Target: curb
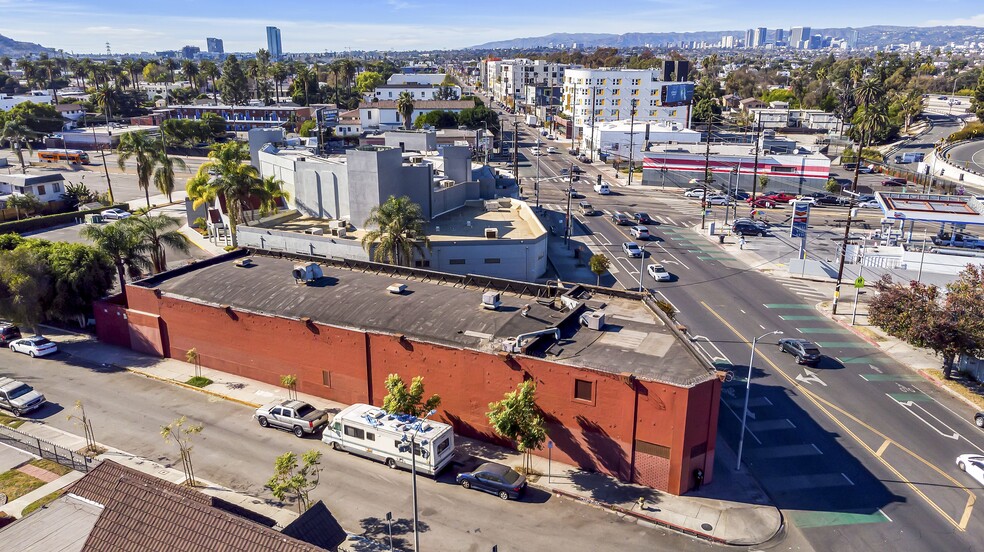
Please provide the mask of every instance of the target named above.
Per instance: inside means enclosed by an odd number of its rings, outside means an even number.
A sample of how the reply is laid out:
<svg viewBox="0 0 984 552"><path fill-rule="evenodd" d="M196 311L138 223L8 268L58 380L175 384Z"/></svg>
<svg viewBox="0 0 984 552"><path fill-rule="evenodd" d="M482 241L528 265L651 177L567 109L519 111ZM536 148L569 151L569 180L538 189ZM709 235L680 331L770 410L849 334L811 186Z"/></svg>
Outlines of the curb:
<svg viewBox="0 0 984 552"><path fill-rule="evenodd" d="M856 330L854 326L833 317L836 316L818 307L815 309L826 317L841 326L850 331L859 338L881 350L884 350L876 340ZM889 353L885 353L891 355Z"/></svg>
<svg viewBox="0 0 984 552"><path fill-rule="evenodd" d="M139 370L131 368L124 368L127 372L181 387L232 402L253 408L258 408L262 405L220 393L190 385L180 381L152 374Z"/></svg>

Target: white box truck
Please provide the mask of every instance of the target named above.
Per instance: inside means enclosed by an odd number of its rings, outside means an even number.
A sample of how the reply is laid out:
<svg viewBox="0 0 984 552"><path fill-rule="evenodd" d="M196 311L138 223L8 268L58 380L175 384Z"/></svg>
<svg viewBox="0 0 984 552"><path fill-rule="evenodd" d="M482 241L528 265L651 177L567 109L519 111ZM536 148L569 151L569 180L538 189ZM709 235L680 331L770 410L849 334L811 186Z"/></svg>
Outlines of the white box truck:
<svg viewBox="0 0 984 552"><path fill-rule="evenodd" d="M331 423L324 429L322 441L338 451L345 451L379 461L394 469L399 468L410 469L413 458L410 452L412 440L415 444L416 470L429 475L436 475L452 461L454 450L454 434L450 425L431 420L424 420L408 415L390 414L378 407L365 404L353 404L335 415Z"/></svg>
<svg viewBox="0 0 984 552"><path fill-rule="evenodd" d="M530 114L526 115L526 124L531 127L534 127L538 126L538 119L536 115L535 115Z"/></svg>

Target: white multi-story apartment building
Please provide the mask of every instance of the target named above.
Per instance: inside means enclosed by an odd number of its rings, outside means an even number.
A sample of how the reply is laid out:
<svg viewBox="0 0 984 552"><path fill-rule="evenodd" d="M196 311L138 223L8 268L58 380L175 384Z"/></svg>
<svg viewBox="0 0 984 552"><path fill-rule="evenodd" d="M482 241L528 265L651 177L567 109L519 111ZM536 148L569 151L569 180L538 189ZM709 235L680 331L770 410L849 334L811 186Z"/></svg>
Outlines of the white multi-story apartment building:
<svg viewBox="0 0 984 552"><path fill-rule="evenodd" d="M486 66L484 87L491 92L493 99L510 106L514 103L527 103L526 92L526 86L553 87L560 86L563 81L565 71L572 67L565 64L549 63L544 60L532 60L523 58L506 60L492 59L486 60Z"/></svg>
<svg viewBox="0 0 984 552"><path fill-rule="evenodd" d="M669 82L661 80L660 70L615 69L604 68L600 69L568 69L564 75L562 106L565 113L573 117L573 126L577 129L603 122L633 119L632 108L635 101L635 122L657 122L665 124L677 124L684 128L689 128L694 86L693 82Z"/></svg>
<svg viewBox="0 0 984 552"><path fill-rule="evenodd" d="M442 87L438 85L411 83L406 83L402 84L387 84L381 85L364 95L365 101L382 100L397 100L403 92L407 92L414 100L432 100L447 99L452 100L460 98L462 94L461 88L455 84L446 88L449 95L447 98L441 98Z"/></svg>

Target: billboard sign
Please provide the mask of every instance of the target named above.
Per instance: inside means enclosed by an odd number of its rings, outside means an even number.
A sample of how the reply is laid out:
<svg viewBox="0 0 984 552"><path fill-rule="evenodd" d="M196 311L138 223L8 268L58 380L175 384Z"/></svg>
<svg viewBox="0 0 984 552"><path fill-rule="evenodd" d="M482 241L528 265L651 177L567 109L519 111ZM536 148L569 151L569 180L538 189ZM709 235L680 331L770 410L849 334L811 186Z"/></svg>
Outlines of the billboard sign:
<svg viewBox="0 0 984 552"><path fill-rule="evenodd" d="M794 238L805 238L807 234L808 222L809 222L810 204L805 202L798 201L793 203L793 213L791 225L791 231L790 236Z"/></svg>
<svg viewBox="0 0 984 552"><path fill-rule="evenodd" d="M694 83L677 83L664 85L661 92L661 102L665 105L683 105L691 102L694 94Z"/></svg>

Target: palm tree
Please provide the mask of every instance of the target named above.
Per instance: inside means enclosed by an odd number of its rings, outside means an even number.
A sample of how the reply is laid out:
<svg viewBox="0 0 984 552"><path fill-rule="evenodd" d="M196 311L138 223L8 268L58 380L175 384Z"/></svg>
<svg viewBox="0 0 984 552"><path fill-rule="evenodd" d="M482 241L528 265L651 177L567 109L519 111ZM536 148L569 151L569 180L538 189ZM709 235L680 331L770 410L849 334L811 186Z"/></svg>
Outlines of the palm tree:
<svg viewBox="0 0 984 552"><path fill-rule="evenodd" d="M22 173L26 174L26 165L23 153L24 146L30 151L30 140L38 137L40 135L32 129L19 117L14 117L6 121L0 132L0 143L8 142L13 150L22 168Z"/></svg>
<svg viewBox="0 0 984 552"><path fill-rule="evenodd" d="M97 91L94 98L96 105L100 106L107 118L112 117L113 108L118 106L120 97L118 89L112 86L107 85Z"/></svg>
<svg viewBox="0 0 984 552"><path fill-rule="evenodd" d="M278 61L273 64L271 74L274 80L277 106L278 104L279 106L282 83L286 80L287 74L287 68L283 63Z"/></svg>
<svg viewBox="0 0 984 552"><path fill-rule="evenodd" d="M169 58L164 61L162 65L164 69L168 71L169 77L168 84L173 84L175 80L174 75L175 70L178 68L178 64L173 58Z"/></svg>
<svg viewBox="0 0 984 552"><path fill-rule="evenodd" d="M193 205L196 209L219 198L224 199L230 224L232 247L238 247L236 228L243 214L243 205L253 195L257 193L259 174L254 166L244 163L250 159L248 147L245 143L229 142L218 146L209 152L209 160L201 165L196 175L189 180L186 187L188 194L194 201Z"/></svg>
<svg viewBox="0 0 984 552"><path fill-rule="evenodd" d="M182 64L181 70L185 77L189 80L191 87L196 90L201 90L198 86L198 77L201 71L198 65L193 60L185 60Z"/></svg>
<svg viewBox="0 0 984 552"><path fill-rule="evenodd" d="M341 68L346 84L346 89L350 94L352 82L357 72L358 66L357 62L354 60L346 58L346 59L341 60Z"/></svg>
<svg viewBox="0 0 984 552"><path fill-rule="evenodd" d="M311 72L306 66L302 65L296 68L296 78L302 81L305 101L304 104L309 106L309 81L311 77Z"/></svg>
<svg viewBox="0 0 984 552"><path fill-rule="evenodd" d="M259 91L260 69L258 61L254 58L249 60L245 64L245 72L247 77L253 81L255 93L253 97L259 100Z"/></svg>
<svg viewBox="0 0 984 552"><path fill-rule="evenodd" d="M405 196L398 197L390 196L386 202L373 208L364 224L366 228L375 227L367 231L360 242L368 253L377 241L380 243L373 254L373 261L408 266L416 252L423 254L425 248L430 249L429 239L424 235L423 226L424 222L420 206Z"/></svg>
<svg viewBox="0 0 984 552"><path fill-rule="evenodd" d="M138 217L129 217L121 222L129 227L139 240L138 252L149 257L153 273L159 273L167 270L166 249L170 248L186 254L190 248L190 241L186 236L177 230L181 224L178 219L162 214L153 216L149 215Z"/></svg>
<svg viewBox="0 0 984 552"><path fill-rule="evenodd" d="M133 231L132 226L117 222L106 225L85 225L81 232L82 236L94 242L96 246L110 257L116 267L121 291L126 305L125 277L128 273L131 279L139 277L142 268L151 266L147 258L143 256L141 249L141 241L138 235Z"/></svg>
<svg viewBox="0 0 984 552"><path fill-rule="evenodd" d="M162 148L158 140L150 136L148 131L138 131L123 134L120 139L118 150L118 166L122 171L126 171L126 162L131 158L135 160L138 179L138 187L145 191L147 208L150 209L149 194L149 187L154 172L154 168L160 160Z"/></svg>
<svg viewBox="0 0 984 552"><path fill-rule="evenodd" d="M213 62L208 60L203 60L199 66L199 71L202 77L211 81L213 97L213 103L217 106L217 98L218 90L216 85L216 81L220 75L220 71L217 65Z"/></svg>
<svg viewBox="0 0 984 552"><path fill-rule="evenodd" d="M258 187L263 190L258 194L261 199L261 215L265 216L268 214L277 214L279 207L279 200L290 201L290 193L282 189L284 182L275 176L270 176L263 179Z"/></svg>
<svg viewBox="0 0 984 552"><path fill-rule="evenodd" d="M396 105L398 111L404 119L404 128L409 130L411 127L413 111L414 111L414 104L412 96L407 92L401 92L397 100Z"/></svg>
<svg viewBox="0 0 984 552"><path fill-rule="evenodd" d="M158 153L156 170L154 170L153 179L155 187L162 193L167 195L169 204L172 200L172 194L175 188L175 175L174 166L176 165L182 169L187 169L186 163L181 158L173 158L167 155L166 151L162 146L162 150Z"/></svg>
<svg viewBox="0 0 984 552"><path fill-rule="evenodd" d="M914 118L922 112L922 101L920 93L915 90L910 90L900 95L900 111L903 117L903 130L907 133Z"/></svg>
<svg viewBox="0 0 984 552"><path fill-rule="evenodd" d="M340 74L343 70L341 60L333 60L328 66L328 71L332 73L334 78L334 82L336 101L336 105L340 105L340 93L341 89L340 80Z"/></svg>

